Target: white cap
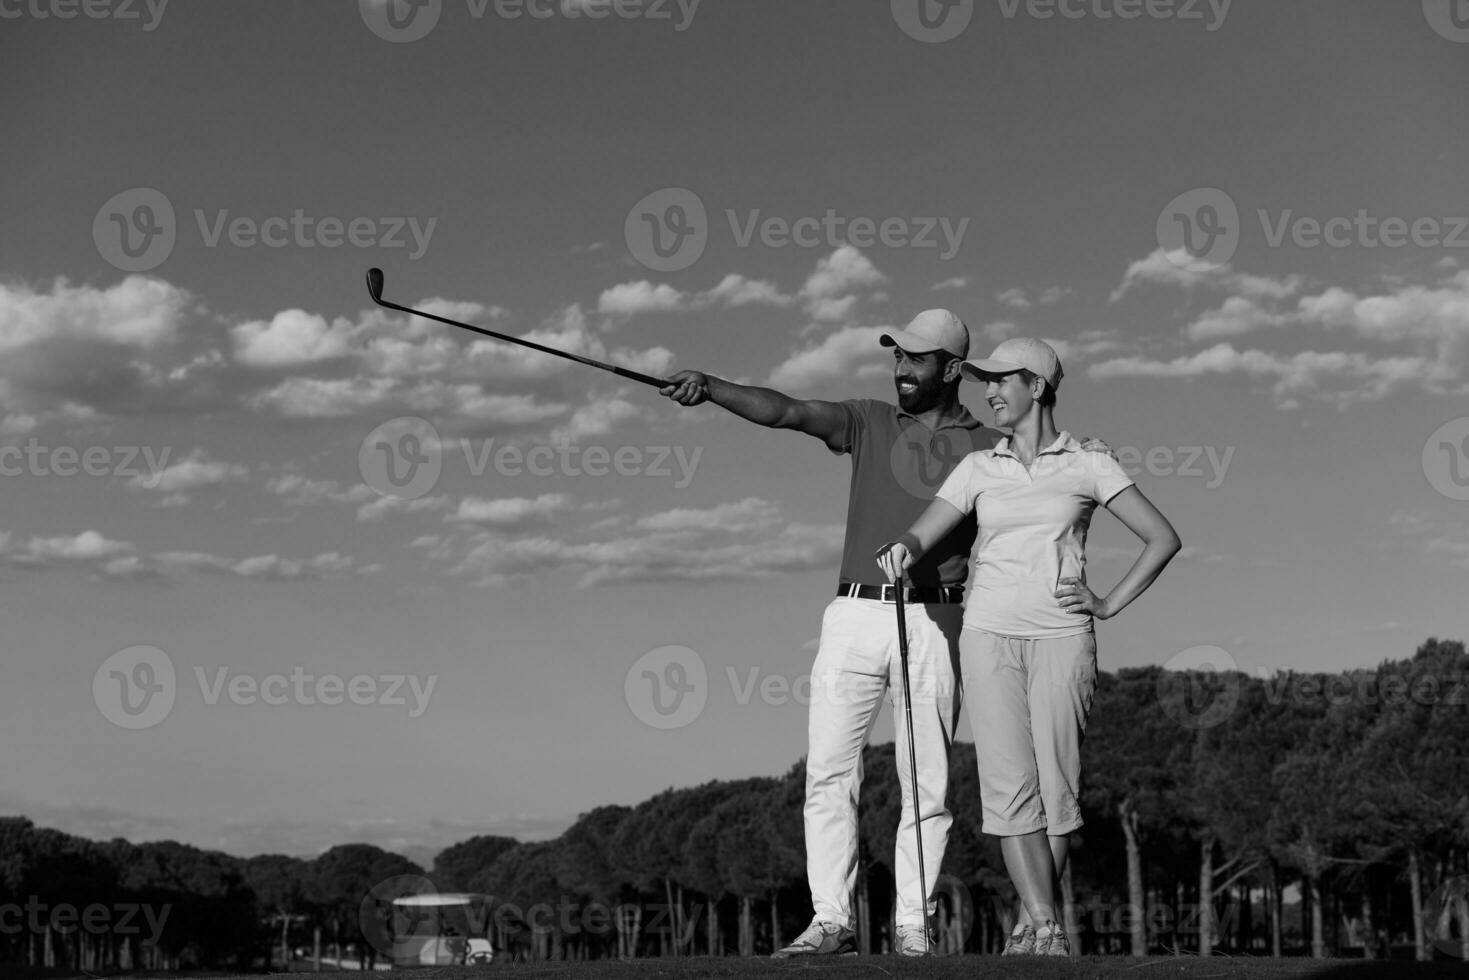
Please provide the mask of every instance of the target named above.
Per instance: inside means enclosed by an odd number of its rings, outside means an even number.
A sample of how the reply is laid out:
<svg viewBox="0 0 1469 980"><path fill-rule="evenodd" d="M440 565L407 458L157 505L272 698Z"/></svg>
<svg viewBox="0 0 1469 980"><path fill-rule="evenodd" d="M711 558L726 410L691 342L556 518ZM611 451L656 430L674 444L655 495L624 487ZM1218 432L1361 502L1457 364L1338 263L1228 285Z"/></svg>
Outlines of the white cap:
<svg viewBox="0 0 1469 980"><path fill-rule="evenodd" d="M1011 338L999 344L989 358L968 360L962 365L963 374L973 380L984 381L991 377L1027 370L1045 380L1052 391L1057 389L1064 373L1060 360L1055 350L1048 344L1041 340L1033 338Z"/></svg>
<svg viewBox="0 0 1469 980"><path fill-rule="evenodd" d="M918 313L904 330L881 334L880 343L884 346L896 346L909 353L918 354L944 350L960 359L967 357L969 348L969 332L967 327L957 315L946 309L931 309Z"/></svg>

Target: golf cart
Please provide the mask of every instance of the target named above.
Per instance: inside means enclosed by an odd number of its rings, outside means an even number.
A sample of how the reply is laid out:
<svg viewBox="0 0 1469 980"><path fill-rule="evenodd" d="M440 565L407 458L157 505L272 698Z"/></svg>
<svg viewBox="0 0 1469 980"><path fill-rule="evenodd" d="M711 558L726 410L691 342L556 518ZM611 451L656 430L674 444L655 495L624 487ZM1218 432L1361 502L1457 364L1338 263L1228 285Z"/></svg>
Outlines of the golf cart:
<svg viewBox="0 0 1469 980"><path fill-rule="evenodd" d="M431 893L405 895L394 899L390 922L393 966L454 965L487 965L493 961L493 947L488 937L490 919L489 896L473 893Z"/></svg>

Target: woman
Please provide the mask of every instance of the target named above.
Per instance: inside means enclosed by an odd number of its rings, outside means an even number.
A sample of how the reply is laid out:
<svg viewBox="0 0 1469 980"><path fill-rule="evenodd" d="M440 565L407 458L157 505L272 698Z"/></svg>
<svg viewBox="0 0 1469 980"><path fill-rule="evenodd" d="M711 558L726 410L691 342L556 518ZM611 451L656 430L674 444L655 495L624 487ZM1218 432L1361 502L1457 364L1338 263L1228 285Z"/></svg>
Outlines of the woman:
<svg viewBox="0 0 1469 980"><path fill-rule="evenodd" d="M1016 338L1000 343L990 358L963 363L964 376L982 382L998 428L1011 430L993 449L972 453L955 468L927 510L900 539L879 552L878 563L893 581L971 512L977 515L974 568L960 642L963 679L979 765L984 832L1000 836L1006 865L1025 912L1005 948L1005 954L1070 955L1069 940L1060 924L1059 874L1067 859L1069 835L1082 824L1079 808L1080 747L1097 680L1093 621L1113 617L1143 593L1182 546L1175 530L1106 451L1089 451L1054 423L1055 392L1064 373L1054 349L1038 339ZM1088 588L1084 574L1086 532L1097 504L1103 505L1144 542L1143 551L1113 591L1101 597Z"/></svg>

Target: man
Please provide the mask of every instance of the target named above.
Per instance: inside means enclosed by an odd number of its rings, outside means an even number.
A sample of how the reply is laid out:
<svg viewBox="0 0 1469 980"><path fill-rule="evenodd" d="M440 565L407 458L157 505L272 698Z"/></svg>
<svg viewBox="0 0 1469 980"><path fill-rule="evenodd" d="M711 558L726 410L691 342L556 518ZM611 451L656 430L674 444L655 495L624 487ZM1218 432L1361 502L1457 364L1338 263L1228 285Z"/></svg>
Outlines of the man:
<svg viewBox="0 0 1469 980"><path fill-rule="evenodd" d="M999 434L985 428L959 403L960 367L969 350L966 324L946 309L921 312L905 329L881 335L880 342L893 350L898 405L867 399L836 402L796 399L769 389L743 386L696 371L680 371L661 392L686 407L711 401L741 417L766 427L793 429L820 439L831 451L854 457L838 595L826 609L812 676L804 818L808 878L815 915L810 926L775 957L856 953L852 900L858 853L858 804L863 746L884 700L902 695L894 602L900 599L873 559L877 551L904 531L923 511L954 466L971 452L994 447ZM906 593L910 673L924 865L930 893L920 901L915 819L906 725L895 725L902 806L895 854L897 953L924 956L930 947L927 924L952 821L946 802L950 749L961 708L957 669L963 588L976 527L972 519L957 528L909 569Z"/></svg>

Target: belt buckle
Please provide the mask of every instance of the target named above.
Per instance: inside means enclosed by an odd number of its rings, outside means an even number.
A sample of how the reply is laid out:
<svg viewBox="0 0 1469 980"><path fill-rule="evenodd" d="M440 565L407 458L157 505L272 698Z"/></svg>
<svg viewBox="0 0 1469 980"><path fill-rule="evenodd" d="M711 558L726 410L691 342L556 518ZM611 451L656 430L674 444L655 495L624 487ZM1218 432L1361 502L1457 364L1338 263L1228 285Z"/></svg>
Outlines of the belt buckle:
<svg viewBox="0 0 1469 980"><path fill-rule="evenodd" d="M896 605L898 601L898 593L897 586L893 584L885 584L880 587L881 592L880 601L885 604L892 604Z"/></svg>

